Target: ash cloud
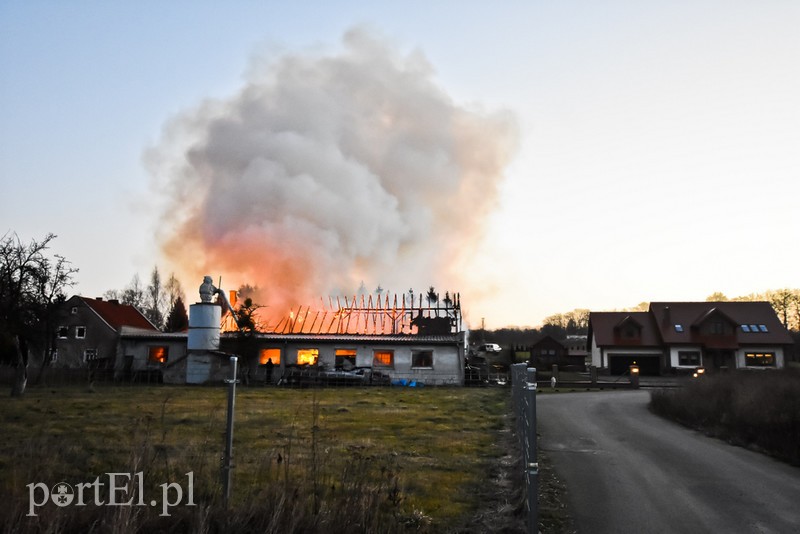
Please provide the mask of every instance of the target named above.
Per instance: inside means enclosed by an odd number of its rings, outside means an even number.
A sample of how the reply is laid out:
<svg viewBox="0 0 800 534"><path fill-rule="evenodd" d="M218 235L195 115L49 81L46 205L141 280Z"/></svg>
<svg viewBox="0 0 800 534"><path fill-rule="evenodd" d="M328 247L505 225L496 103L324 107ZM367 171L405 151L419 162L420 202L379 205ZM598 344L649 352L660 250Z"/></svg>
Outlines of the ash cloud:
<svg viewBox="0 0 800 534"><path fill-rule="evenodd" d="M239 93L223 100L207 102L170 120L159 143L145 154L163 207L157 238L164 256L184 279L200 281L203 274L221 275L227 290L246 283L261 288L260 302L279 314L329 295L353 294L363 281L369 289L380 285L396 293L429 287L460 290L460 276L480 241L485 220L495 206L499 182L518 145L515 119L507 112L486 112L459 105L433 80L433 69L420 52L404 54L369 32L357 29L344 34L342 51L334 54L284 54L254 69Z"/></svg>

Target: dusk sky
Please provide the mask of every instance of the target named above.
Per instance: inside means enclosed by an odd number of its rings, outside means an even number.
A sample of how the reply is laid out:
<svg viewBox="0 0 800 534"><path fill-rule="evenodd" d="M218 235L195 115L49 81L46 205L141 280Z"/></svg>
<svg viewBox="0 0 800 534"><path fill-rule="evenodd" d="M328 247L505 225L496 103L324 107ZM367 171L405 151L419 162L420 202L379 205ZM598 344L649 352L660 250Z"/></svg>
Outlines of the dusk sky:
<svg viewBox="0 0 800 534"><path fill-rule="evenodd" d="M281 278L299 284L292 254L316 265L305 290L326 299L331 292L353 293L360 282L398 292L436 288L460 291L467 318L472 327L537 326L545 316L578 308L605 310L634 306L643 301L700 300L718 290L732 297L800 284L798 203L800 187L800 3L794 1L400 2L123 2L0 1L0 235L15 231L24 242L55 232L52 252L63 254L80 270L74 292L93 297L125 286L136 272L145 280L154 266L178 273L192 303L203 273L222 278L227 289L255 281L264 286ZM253 257L258 265L238 268ZM376 107L391 110L375 118Z"/></svg>

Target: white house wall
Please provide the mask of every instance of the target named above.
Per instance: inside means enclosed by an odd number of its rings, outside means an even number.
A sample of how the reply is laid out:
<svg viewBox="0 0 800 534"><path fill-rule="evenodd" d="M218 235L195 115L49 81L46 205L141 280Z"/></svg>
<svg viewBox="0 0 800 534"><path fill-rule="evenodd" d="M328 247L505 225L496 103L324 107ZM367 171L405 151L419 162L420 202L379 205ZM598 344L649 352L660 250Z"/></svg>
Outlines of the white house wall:
<svg viewBox="0 0 800 534"><path fill-rule="evenodd" d="M702 346L671 346L669 350L670 358L670 366L674 368L687 369L693 369L698 366L692 365L679 365L679 352L698 352L700 355L700 365L706 365L704 360L705 356Z"/></svg>
<svg viewBox="0 0 800 534"><path fill-rule="evenodd" d="M597 345L595 336L593 334L591 341L590 353L591 357L591 365L597 368L602 368L607 366L607 362L601 361L602 351Z"/></svg>
<svg viewBox="0 0 800 534"><path fill-rule="evenodd" d="M115 367L115 374L120 374L125 370L126 360L128 356L133 358L131 369L132 372L142 371L150 369L158 369L161 365L148 362L150 347L168 347L167 365L168 364L186 356L187 351L185 339L181 340L152 340L123 338L120 343L120 347Z"/></svg>
<svg viewBox="0 0 800 534"><path fill-rule="evenodd" d="M429 385L463 384L463 354L459 345L416 345L412 346L383 344L377 345L360 345L348 344L324 345L311 341L287 343L283 349L280 370L276 369L275 374L279 377L285 366L296 364L297 353L298 349L319 349L318 365L330 369L335 367L335 350L344 349L356 350L356 367L373 367L373 355L375 350L391 350L394 354L394 364L392 368L380 366L374 369L390 376L391 380L414 380ZM412 351L431 351L433 355L433 367L419 368L412 368Z"/></svg>

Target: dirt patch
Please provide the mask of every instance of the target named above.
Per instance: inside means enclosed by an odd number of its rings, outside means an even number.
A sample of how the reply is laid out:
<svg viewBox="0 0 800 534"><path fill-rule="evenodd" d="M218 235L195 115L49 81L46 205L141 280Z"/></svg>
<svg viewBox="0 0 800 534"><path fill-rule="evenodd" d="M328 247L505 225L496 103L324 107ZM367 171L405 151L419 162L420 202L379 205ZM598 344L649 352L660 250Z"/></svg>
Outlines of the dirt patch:
<svg viewBox="0 0 800 534"><path fill-rule="evenodd" d="M568 489L554 471L547 455L540 450L539 455L539 528L540 532L548 534L572 534L576 532L572 524L568 511L566 499Z"/></svg>
<svg viewBox="0 0 800 534"><path fill-rule="evenodd" d="M512 430L513 417L508 416L506 427L499 434L499 444L506 453L492 462L488 479L478 490L481 497L482 505L467 526L456 531L461 534L524 534L528 532L524 465L522 459L522 453L518 437ZM553 470L547 456L539 451L539 506L538 529L541 534L573 534L575 531L570 520L566 504L566 487Z"/></svg>

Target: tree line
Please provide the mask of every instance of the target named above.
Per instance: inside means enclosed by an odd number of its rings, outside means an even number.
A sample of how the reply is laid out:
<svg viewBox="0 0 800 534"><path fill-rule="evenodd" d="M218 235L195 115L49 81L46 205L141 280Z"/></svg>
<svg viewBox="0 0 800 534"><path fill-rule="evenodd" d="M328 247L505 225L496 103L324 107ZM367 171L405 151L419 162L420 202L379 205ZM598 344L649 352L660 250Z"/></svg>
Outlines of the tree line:
<svg viewBox="0 0 800 534"><path fill-rule="evenodd" d="M706 298L706 301L764 301L769 302L775 311L785 328L791 331L796 332L800 331L800 289L782 288L784 289L768 290L762 293L753 293L739 297L729 298L721 292L714 292Z"/></svg>
<svg viewBox="0 0 800 534"><path fill-rule="evenodd" d="M129 284L122 289L112 289L105 292L103 297L108 300L116 300L123 304L130 305L136 308L155 326L159 329L166 332L179 332L188 328L188 316L185 301L185 293L179 281L172 272L164 283L161 274L156 265L151 272L147 285L142 283L138 273L134 275Z"/></svg>

